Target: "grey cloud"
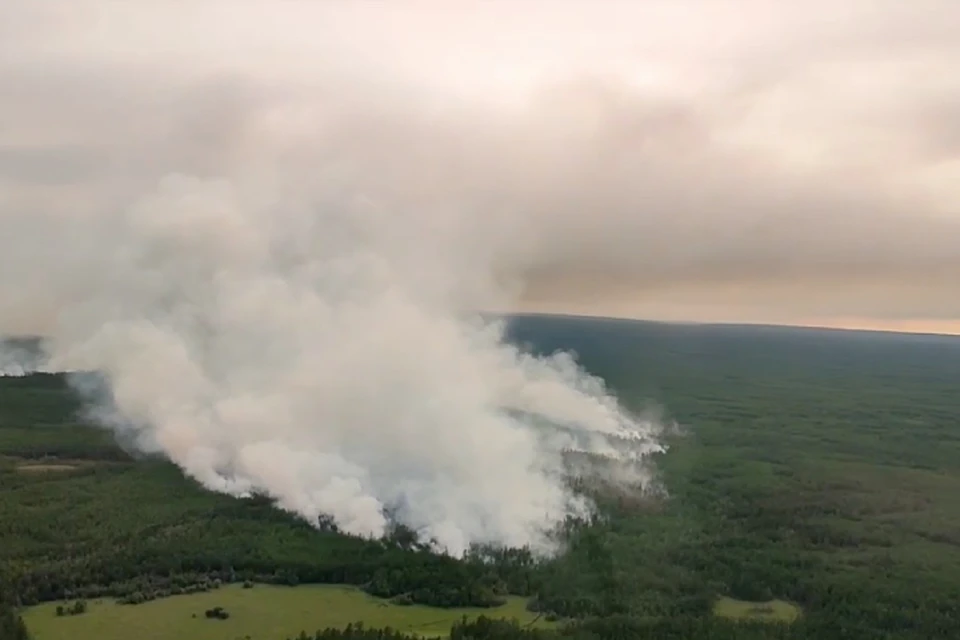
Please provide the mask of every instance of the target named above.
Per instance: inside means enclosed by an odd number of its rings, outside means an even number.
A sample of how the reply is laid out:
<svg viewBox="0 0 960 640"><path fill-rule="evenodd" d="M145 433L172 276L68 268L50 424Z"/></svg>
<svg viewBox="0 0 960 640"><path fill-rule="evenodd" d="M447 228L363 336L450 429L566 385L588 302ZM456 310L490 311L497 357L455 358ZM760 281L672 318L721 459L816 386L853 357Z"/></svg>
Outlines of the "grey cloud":
<svg viewBox="0 0 960 640"><path fill-rule="evenodd" d="M959 200L933 191L917 178L949 159L954 143L956 81L939 72L960 59L952 28L960 18L954 4L932 1L916 3L847 3L842 12L823 3L743 4L740 18L713 8L707 15L724 19L716 41L672 47L667 37L643 29L644 10L616 4L620 16L635 14L638 42L651 35L648 56L702 71L707 84L691 94L683 91L683 75L667 93L632 87L594 58L533 92L525 110L465 102L446 107L404 80L411 67L392 67L389 57L401 45L426 47L416 69L429 78L431 50L416 31L393 37L378 64L367 64L368 74L350 78L343 61L318 56L329 49L264 27L257 41L275 46L260 57L295 62L301 46L301 71L277 67L277 77L255 63L258 52L240 50L232 39L221 49L161 30L178 22L178 10L143 3L157 26L142 61L128 57L110 58L108 43L86 49L66 22L34 17L32 24L84 55L57 57L53 44L40 38L23 45L18 86L37 85L3 107L22 131L62 130L71 125L76 139L67 154L21 149L3 176L12 191L18 181L53 184L96 173L103 192L130 200L170 171L204 176L272 173L314 199L319 185L376 200L386 208L444 210L466 228L498 238L496 270L509 275L552 273L553 279L586 272L635 283L638 291L691 281L751 281L779 274L785 283L832 274L840 285L866 271L877 277L925 278L958 267L954 243ZM320 11L290 3L277 10L286 26L298 12L317 23L318 39L341 43L319 19L341 16L341 27L356 30L377 13L332 4ZM245 29L214 24L224 6L207 1L190 15L226 38ZM579 33L560 19L582 13L590 24L604 24L584 3L567 2L547 24ZM521 26L502 25L510 36L538 23L532 11L546 6L533 2L510 9ZM706 5L689 1L672 24L679 35ZM264 15L265 5L253 2L237 7L236 22ZM414 5L394 16L415 25L415 17L429 5ZM437 28L464 29L457 17L442 13ZM192 69L177 52L179 45L197 55ZM135 12L126 11L117 22L135 24ZM492 2L487 18L507 9ZM167 37L171 55L156 53ZM51 69L57 81L36 80ZM470 43L484 40L465 31ZM940 184L951 175L941 167Z"/></svg>
<svg viewBox="0 0 960 640"><path fill-rule="evenodd" d="M8 147L0 148L0 173L7 181L34 184L58 184L75 182L89 177L96 171L96 167L103 164L105 159L95 150L76 145L37 147Z"/></svg>

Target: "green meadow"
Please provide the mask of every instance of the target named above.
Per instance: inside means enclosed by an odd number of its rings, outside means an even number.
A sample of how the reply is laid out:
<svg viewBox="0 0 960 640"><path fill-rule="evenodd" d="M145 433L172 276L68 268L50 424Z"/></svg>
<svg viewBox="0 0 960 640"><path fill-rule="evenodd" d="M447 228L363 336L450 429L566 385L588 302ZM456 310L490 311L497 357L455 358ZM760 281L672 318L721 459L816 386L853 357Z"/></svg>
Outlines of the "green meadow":
<svg viewBox="0 0 960 640"><path fill-rule="evenodd" d="M240 638L255 640L278 640L329 627L341 627L361 621L368 627L391 627L401 631L432 637L446 636L453 622L465 616L474 618L480 615L517 620L521 623L545 627L549 622L526 610L526 599L513 597L503 606L491 609L444 609L417 605L401 606L370 596L354 587L329 585L313 585L293 587L258 585L251 589L232 584L211 592L171 597L134 606L118 604L108 599L88 602L88 613L75 616L56 616L57 603L47 603L29 609L23 617L36 640L127 640L134 637L140 640L234 640ZM204 611L220 606L230 614L227 620L206 619Z"/></svg>
<svg viewBox="0 0 960 640"><path fill-rule="evenodd" d="M798 619L801 613L798 607L790 603L780 600L774 600L767 602L755 602L738 600L728 597L720 599L714 606L714 614L723 617L735 620L760 621L775 621L791 623Z"/></svg>

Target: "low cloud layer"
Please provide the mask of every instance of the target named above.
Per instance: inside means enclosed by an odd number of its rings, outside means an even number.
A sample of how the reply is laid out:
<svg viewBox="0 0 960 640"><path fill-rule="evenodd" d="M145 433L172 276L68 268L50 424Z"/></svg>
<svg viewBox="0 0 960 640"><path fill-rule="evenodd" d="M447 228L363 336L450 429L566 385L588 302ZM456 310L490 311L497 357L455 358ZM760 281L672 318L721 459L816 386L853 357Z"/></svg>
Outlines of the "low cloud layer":
<svg viewBox="0 0 960 640"><path fill-rule="evenodd" d="M671 0L591 3L565 0L456 4L428 0L385 3L199 0L193 3L13 0L0 8L0 334L46 334L56 367L99 370L107 378L112 419L144 448L164 451L193 476L227 492L266 489L285 506L310 518L331 511L348 531L376 534L387 506L453 551L477 541L542 545L548 525L588 507L564 489L560 451L572 447L630 458L654 450L657 427L628 416L598 383L563 359L537 360L514 351L472 314L481 309L547 309L693 320L792 320L815 317L960 319L954 282L958 267L960 108L960 8L950 0L814 2Z"/></svg>
<svg viewBox="0 0 960 640"><path fill-rule="evenodd" d="M656 316L682 298L696 320L743 315L952 319L960 313L953 290L957 259L960 81L952 71L960 61L960 10L950 1L809 3L682 0L678 2L493 2L459 7L428 0L389 3L210 1L187 4L35 1L6 2L0 12L0 79L5 88L0 115L0 204L5 226L18 215L58 227L60 218L101 217L104 211L127 207L170 173L267 183L303 197L361 197L402 223L412 243L428 234L462 234L430 245L447 248L467 237L482 271L491 269L523 286L525 307L624 309ZM37 289L15 305L17 329L46 321L55 306ZM26 249L19 233L7 233L17 258ZM46 247L58 247L56 233L46 226ZM715 287L738 293L715 301Z"/></svg>

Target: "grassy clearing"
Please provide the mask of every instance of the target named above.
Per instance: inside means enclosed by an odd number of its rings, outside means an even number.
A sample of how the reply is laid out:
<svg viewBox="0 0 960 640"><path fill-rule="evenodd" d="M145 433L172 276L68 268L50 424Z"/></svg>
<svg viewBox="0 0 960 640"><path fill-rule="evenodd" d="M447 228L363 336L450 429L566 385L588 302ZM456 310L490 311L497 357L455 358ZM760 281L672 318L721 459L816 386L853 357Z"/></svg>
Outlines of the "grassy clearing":
<svg viewBox="0 0 960 640"><path fill-rule="evenodd" d="M757 621L772 621L793 622L800 617L801 611L796 605L780 600L773 600L766 602L755 602L738 600L731 598L722 598L714 604L714 615L730 619Z"/></svg>
<svg viewBox="0 0 960 640"><path fill-rule="evenodd" d="M64 473L91 468L91 461L79 459L50 456L45 456L34 458L4 455L0 454L0 472L12 472L28 474Z"/></svg>
<svg viewBox="0 0 960 640"><path fill-rule="evenodd" d="M231 585L212 592L171 597L135 606L116 604L110 600L89 602L89 612L78 616L56 617L56 602L31 608L23 616L35 640L58 640L62 638L109 640L163 640L176 639L232 640L248 637L253 640L281 640L296 636L302 629L311 632L328 627L341 627L360 621L371 627L387 626L429 637L446 637L453 622L463 616L474 617L483 614L548 627L549 623L526 610L524 598L512 598L504 605L495 609L443 609L421 606L399 606L372 597L353 587L325 585L300 586L295 588L259 585L250 590ZM231 614L228 620L207 620L203 611L220 606Z"/></svg>
<svg viewBox="0 0 960 640"><path fill-rule="evenodd" d="M24 463L16 466L16 471L23 473L53 473L74 471L81 467L76 464L72 464L58 463L54 464L32 463Z"/></svg>

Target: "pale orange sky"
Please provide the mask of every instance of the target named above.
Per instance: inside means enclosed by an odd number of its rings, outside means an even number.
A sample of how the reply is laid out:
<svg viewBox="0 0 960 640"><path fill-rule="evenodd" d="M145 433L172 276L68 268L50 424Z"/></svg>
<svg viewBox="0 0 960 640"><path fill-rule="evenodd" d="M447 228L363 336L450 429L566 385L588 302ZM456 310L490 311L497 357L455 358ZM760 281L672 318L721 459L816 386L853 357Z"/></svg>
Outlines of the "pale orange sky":
<svg viewBox="0 0 960 640"><path fill-rule="evenodd" d="M109 0L5 0L0 6L0 221L0 332L42 327L56 317L64 303L95 289L100 242L122 244L120 212L135 209L169 174L225 178L261 200L275 199L275 220L287 219L292 200L344 211L362 210L363 225L386 219L382 227L363 227L407 276L424 279L461 304L526 308L680 321L773 323L960 333L960 77L960 4L953 0L807 0L521 0L469 3L405 0L384 3L227 0L113 2ZM505 292L525 290L518 303ZM432 255L429 268L415 259Z"/></svg>
<svg viewBox="0 0 960 640"><path fill-rule="evenodd" d="M918 320L886 321L867 318L835 318L822 321L814 319L805 321L801 319L797 322L797 326L804 326L830 328L852 328L877 331L889 331L907 333L942 334L949 335L960 335L960 322L952 321Z"/></svg>

